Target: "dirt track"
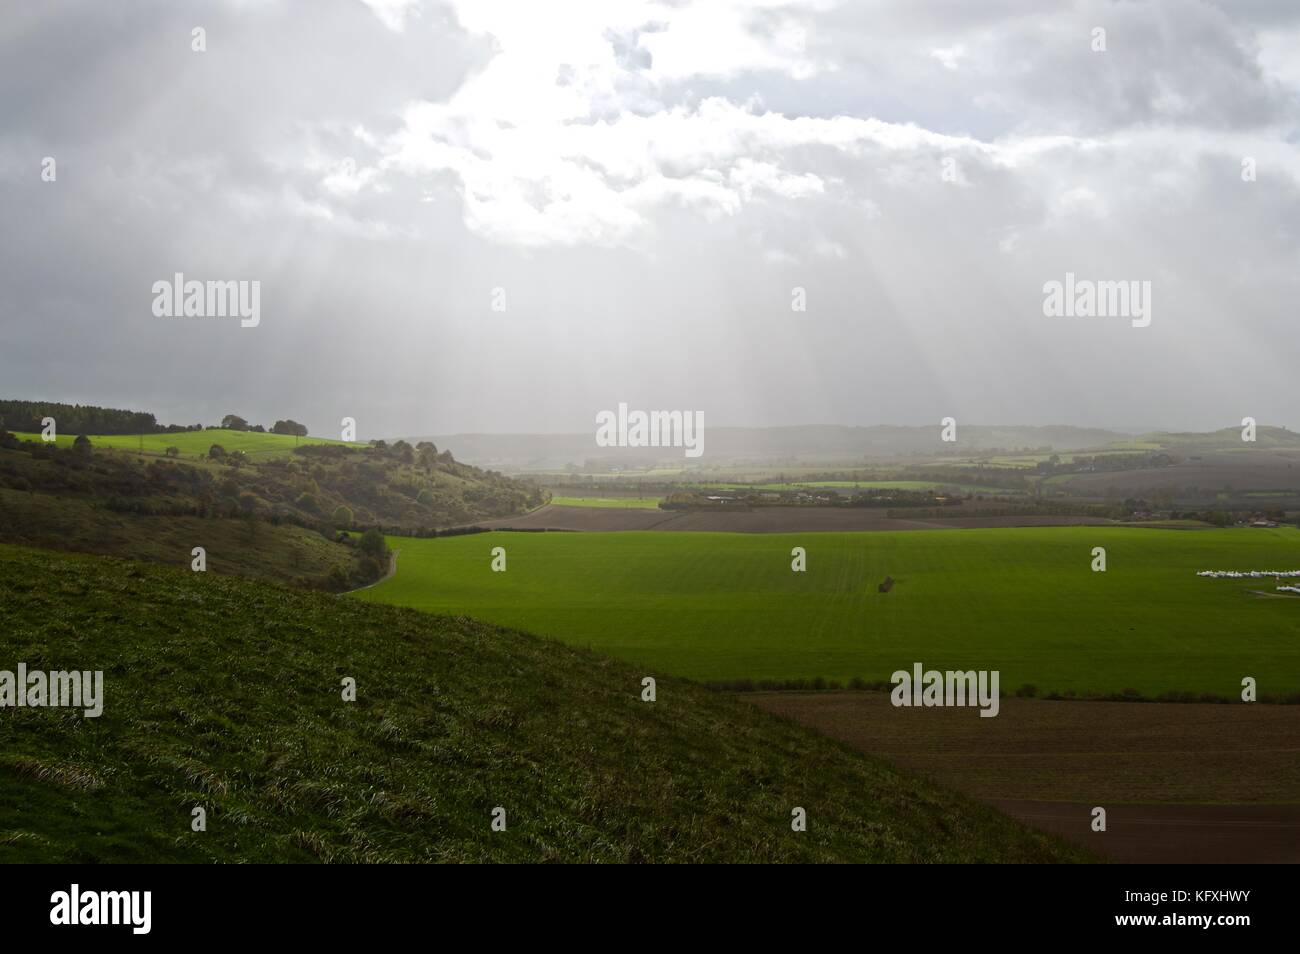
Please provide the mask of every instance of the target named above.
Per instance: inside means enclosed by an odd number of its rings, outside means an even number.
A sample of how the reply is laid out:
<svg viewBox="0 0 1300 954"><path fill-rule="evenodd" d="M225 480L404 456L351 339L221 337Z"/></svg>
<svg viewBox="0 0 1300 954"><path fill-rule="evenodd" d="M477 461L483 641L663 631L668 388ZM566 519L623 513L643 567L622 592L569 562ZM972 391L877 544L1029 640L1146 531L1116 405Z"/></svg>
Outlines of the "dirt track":
<svg viewBox="0 0 1300 954"><path fill-rule="evenodd" d="M745 700L986 801L1026 823L1075 839L1113 860L1125 862L1300 862L1300 706L1080 702L1004 699L998 718L982 719L971 709L895 709L884 692L832 693L756 693L739 695ZM1107 832L1094 834L1089 826L1094 805L1107 808Z"/></svg>
<svg viewBox="0 0 1300 954"><path fill-rule="evenodd" d="M1039 516L1019 517L976 517L918 520L890 519L882 509L866 508L793 507L767 507L735 512L671 511L616 508L590 508L547 505L526 515L482 521L477 525L494 528L547 529L582 531L657 530L672 531L769 533L917 530L992 527L1091 525L1110 523L1100 518Z"/></svg>

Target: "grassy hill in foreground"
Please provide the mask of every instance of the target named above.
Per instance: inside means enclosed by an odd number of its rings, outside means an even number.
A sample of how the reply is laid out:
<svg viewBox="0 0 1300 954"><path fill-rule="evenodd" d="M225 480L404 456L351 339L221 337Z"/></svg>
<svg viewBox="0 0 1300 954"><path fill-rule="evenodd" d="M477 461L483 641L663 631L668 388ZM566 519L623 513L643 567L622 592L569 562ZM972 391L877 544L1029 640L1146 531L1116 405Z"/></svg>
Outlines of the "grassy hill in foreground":
<svg viewBox="0 0 1300 954"><path fill-rule="evenodd" d="M12 708L0 717L0 861L995 861L1078 861L1085 855L968 800L688 682L660 677L657 703L640 702L641 670L597 655L494 626L207 574L0 545L0 668L102 669L105 673L104 713L96 720L62 709ZM346 675L357 679L357 702L342 702L339 683ZM208 808L207 832L189 830L194 805ZM807 808L808 831L791 832L790 810ZM493 807L506 807L508 831L490 832Z"/></svg>

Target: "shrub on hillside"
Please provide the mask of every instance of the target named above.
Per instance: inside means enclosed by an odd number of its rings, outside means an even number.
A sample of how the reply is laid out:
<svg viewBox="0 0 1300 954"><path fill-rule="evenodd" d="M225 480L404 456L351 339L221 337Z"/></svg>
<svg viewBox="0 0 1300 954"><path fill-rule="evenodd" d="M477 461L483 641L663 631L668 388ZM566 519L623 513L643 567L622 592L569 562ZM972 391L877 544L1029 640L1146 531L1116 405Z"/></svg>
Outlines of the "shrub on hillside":
<svg viewBox="0 0 1300 954"><path fill-rule="evenodd" d="M381 560L388 554L388 548L384 537L377 529L369 528L362 534L359 543L359 548L365 554Z"/></svg>

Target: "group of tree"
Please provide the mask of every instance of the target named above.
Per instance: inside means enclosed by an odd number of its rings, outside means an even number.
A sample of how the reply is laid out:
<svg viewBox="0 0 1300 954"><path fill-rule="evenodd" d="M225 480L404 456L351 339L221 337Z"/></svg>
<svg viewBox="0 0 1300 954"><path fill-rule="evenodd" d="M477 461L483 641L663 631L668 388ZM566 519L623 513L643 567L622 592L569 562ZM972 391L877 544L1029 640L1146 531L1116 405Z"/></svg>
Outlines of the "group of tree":
<svg viewBox="0 0 1300 954"><path fill-rule="evenodd" d="M243 466L248 460L247 454L239 450L227 451L222 445L214 444L209 447L208 456L211 460L225 463L236 468ZM177 448L167 448L168 456L178 456L170 453Z"/></svg>
<svg viewBox="0 0 1300 954"><path fill-rule="evenodd" d="M41 433L46 419L53 418L57 432L93 435L128 435L201 431L205 429L203 424L180 425L160 425L152 413L87 405L19 400L0 400L0 429L22 433ZM308 435L308 427L291 419L278 420L269 428L259 424L250 424L243 416L227 413L216 428L259 433L273 433L303 437Z"/></svg>
<svg viewBox="0 0 1300 954"><path fill-rule="evenodd" d="M205 429L203 424L180 425L160 425L152 413L87 405L19 400L0 400L0 429L22 433L40 433L44 428L46 419L53 418L57 432L93 435L128 435L201 431ZM207 427L259 433L273 433L303 437L308 435L308 427L291 419L278 420L269 428L259 424L251 424L239 414L226 414L218 425Z"/></svg>
<svg viewBox="0 0 1300 954"><path fill-rule="evenodd" d="M288 420L277 420L271 429L272 433L289 435L302 437L307 436L308 431L307 427L290 419Z"/></svg>
<svg viewBox="0 0 1300 954"><path fill-rule="evenodd" d="M241 416L233 414L227 414L221 420L220 429L258 433L266 433L268 429L261 424L253 425ZM302 437L308 435L308 427L290 419L276 421L269 430L272 433Z"/></svg>

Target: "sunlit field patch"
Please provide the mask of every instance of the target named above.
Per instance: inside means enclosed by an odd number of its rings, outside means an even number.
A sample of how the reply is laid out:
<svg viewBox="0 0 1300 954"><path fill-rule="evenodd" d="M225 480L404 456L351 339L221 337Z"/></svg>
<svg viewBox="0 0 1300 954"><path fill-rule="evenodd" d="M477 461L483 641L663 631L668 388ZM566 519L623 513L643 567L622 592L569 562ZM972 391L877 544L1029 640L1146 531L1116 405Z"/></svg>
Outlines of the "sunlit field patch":
<svg viewBox="0 0 1300 954"><path fill-rule="evenodd" d="M1235 699L1243 676L1256 677L1262 698L1300 690L1300 613L1292 600L1260 600L1249 592L1260 584L1247 580L1205 581L1194 572L1208 566L1273 566L1290 564L1300 552L1300 532L1291 528L1184 531L1118 527L1042 527L951 531L794 534L653 533L531 534L501 532L452 538L389 541L401 550L397 575L359 598L486 619L596 648L667 672L710 681L815 679L880 681L918 661L935 668L1000 669L1007 693L1029 684L1043 693L1203 693ZM1099 545L1108 551L1107 572L1092 572L1090 552ZM791 548L807 549L807 572L791 572ZM489 565L493 547L505 548L507 572L493 572ZM887 593L877 591L886 575L897 581Z"/></svg>

